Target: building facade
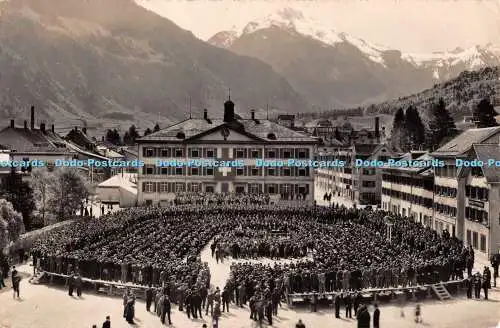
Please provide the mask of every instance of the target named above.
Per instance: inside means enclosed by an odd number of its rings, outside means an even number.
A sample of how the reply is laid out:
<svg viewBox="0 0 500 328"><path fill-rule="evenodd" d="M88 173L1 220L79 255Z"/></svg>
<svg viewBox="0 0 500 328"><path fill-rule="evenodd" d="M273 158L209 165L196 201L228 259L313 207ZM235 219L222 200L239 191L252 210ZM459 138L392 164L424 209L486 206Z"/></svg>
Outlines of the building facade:
<svg viewBox="0 0 500 328"><path fill-rule="evenodd" d="M406 216L412 217L416 220L440 233L446 230L452 235L464 241L466 245L470 245L482 255L488 258L491 254L500 252L500 167L499 163L488 164L488 161L500 159L500 127L478 129L469 129L423 159L435 159L441 163L437 166L418 169L384 169L382 207L386 210ZM474 167L461 165L460 160L469 163L476 163Z"/></svg>
<svg viewBox="0 0 500 328"><path fill-rule="evenodd" d="M156 204L170 201L175 193L186 192L249 193L266 193L280 196L285 199L297 199L314 200L314 176L312 167L276 166L262 167L256 166L259 160L271 161L292 159L305 160L313 159L317 140L305 134L267 120L256 119L253 110L250 119L237 119L234 112L234 103L229 100L224 105L224 119L210 119L206 109L202 119L191 118L139 139L138 144L138 157L145 165L138 174L138 205ZM189 162L194 160L239 161L243 166L221 167L203 167L180 165L169 165L177 161ZM154 165L159 161L170 164L163 166Z"/></svg>
<svg viewBox="0 0 500 328"><path fill-rule="evenodd" d="M356 204L365 205L376 205L381 203L382 187L382 170L372 167L365 167L356 165L356 160L371 161L371 160L386 161L396 155L386 145L373 143L369 144L354 144L350 146L333 146L331 150L319 153L318 160L339 161L343 161L345 165L332 168L318 168L316 174L316 180L319 187L326 192L332 192L334 196L348 199Z"/></svg>

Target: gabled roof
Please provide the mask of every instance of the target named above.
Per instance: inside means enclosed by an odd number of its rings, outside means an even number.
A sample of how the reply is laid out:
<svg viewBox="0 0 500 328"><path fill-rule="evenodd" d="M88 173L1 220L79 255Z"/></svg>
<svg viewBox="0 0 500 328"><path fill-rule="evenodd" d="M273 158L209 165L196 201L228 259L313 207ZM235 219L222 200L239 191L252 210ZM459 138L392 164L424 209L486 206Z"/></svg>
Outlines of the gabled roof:
<svg viewBox="0 0 500 328"><path fill-rule="evenodd" d="M33 129L21 127L14 127L8 126L0 131L0 135L2 139L2 144L9 149L14 149L18 152L67 152L65 140L56 133L49 130L42 131L39 129Z"/></svg>
<svg viewBox="0 0 500 328"><path fill-rule="evenodd" d="M463 132L459 135L432 153L433 156L457 156L462 155L471 149L474 144L479 144L483 143L492 137L500 133L500 126L498 127L482 128L470 129ZM498 144L498 140L491 142Z"/></svg>
<svg viewBox="0 0 500 328"><path fill-rule="evenodd" d="M137 142L148 141L163 141L186 142L194 140L198 137L205 134L216 131L225 127L229 129L245 135L254 140L264 142L305 142L316 143L317 140L306 134L275 123L269 120L263 120L241 119L237 120L233 123L227 123L220 119L211 119L210 122L204 119L188 119L151 134L138 139ZM276 140L270 140L268 137L271 132L276 136ZM179 133L183 134L182 140L177 137Z"/></svg>
<svg viewBox="0 0 500 328"><path fill-rule="evenodd" d="M110 160L110 158L105 157L98 154L81 149L79 146L69 141L66 141L66 144L68 148L76 152L89 157L94 158L101 160L106 161Z"/></svg>
<svg viewBox="0 0 500 328"><path fill-rule="evenodd" d="M85 146L89 145L94 144L94 141L93 141L82 131L78 129L73 129L66 135L66 139L68 139L80 146Z"/></svg>
<svg viewBox="0 0 500 328"><path fill-rule="evenodd" d="M482 160L485 165L481 166L484 176L488 183L500 183L500 166L488 165L488 160L492 159L500 162L500 144L495 145L491 144L474 144L473 147L474 152L476 153L477 159Z"/></svg>

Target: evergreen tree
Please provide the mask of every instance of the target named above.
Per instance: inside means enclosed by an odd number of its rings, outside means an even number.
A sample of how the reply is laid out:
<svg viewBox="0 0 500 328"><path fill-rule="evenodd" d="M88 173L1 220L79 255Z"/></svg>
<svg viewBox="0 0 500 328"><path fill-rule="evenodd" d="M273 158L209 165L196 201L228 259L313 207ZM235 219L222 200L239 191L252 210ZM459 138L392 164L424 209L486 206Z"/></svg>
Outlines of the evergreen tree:
<svg viewBox="0 0 500 328"><path fill-rule="evenodd" d="M13 205L14 210L22 214L25 228L29 231L31 228L32 213L35 208L35 201L32 188L28 183L22 180L22 176L13 170L10 174L3 178L0 185L0 196L5 199Z"/></svg>
<svg viewBox="0 0 500 328"><path fill-rule="evenodd" d="M398 150L402 150L402 146L406 143L407 136L406 135L405 118L405 114L402 108L399 108L394 117L392 130L391 137L391 142L392 148Z"/></svg>
<svg viewBox="0 0 500 328"><path fill-rule="evenodd" d="M144 136L146 136L152 133L152 130L149 128L147 128L144 132Z"/></svg>
<svg viewBox="0 0 500 328"><path fill-rule="evenodd" d="M473 113L474 121L478 128L484 128L498 126L495 117L499 114L495 111L493 106L488 99L482 99L476 107Z"/></svg>
<svg viewBox="0 0 500 328"><path fill-rule="evenodd" d="M405 124L407 136L406 142L403 148L406 150L415 150L420 149L424 147L425 139L425 128L423 124L419 114L416 108L411 106L406 110L405 117Z"/></svg>
<svg viewBox="0 0 500 328"><path fill-rule="evenodd" d="M128 132L130 139L133 145L135 143L136 139L138 139L140 137L139 133L138 133L135 125L131 125L128 131Z"/></svg>
<svg viewBox="0 0 500 328"><path fill-rule="evenodd" d="M114 140L113 144L117 145L121 145L122 144L120 135L117 129L115 128L113 131L113 140Z"/></svg>
<svg viewBox="0 0 500 328"><path fill-rule="evenodd" d="M433 150L437 149L441 143L445 140L449 139L457 135L458 132L454 121L447 109L443 99L441 98L438 103L432 105L430 113L429 130L428 142L428 146Z"/></svg>
<svg viewBox="0 0 500 328"><path fill-rule="evenodd" d="M154 126L153 131L154 132L156 132L160 130L160 127L158 123Z"/></svg>
<svg viewBox="0 0 500 328"><path fill-rule="evenodd" d="M125 131L123 138L123 144L126 145L132 145L133 143L132 139L131 139L128 131Z"/></svg>

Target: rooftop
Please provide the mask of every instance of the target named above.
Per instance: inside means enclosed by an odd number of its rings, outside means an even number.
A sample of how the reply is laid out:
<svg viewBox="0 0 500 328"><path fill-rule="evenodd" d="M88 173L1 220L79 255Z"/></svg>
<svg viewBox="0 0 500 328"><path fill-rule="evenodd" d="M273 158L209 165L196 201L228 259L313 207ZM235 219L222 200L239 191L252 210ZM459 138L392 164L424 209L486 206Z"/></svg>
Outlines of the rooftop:
<svg viewBox="0 0 500 328"><path fill-rule="evenodd" d="M268 120L256 119L257 120L247 119L237 119L234 124L225 122L221 119L212 119L208 120L195 118L185 120L139 139L139 141L179 141L178 134L181 133L185 134L183 140L194 138L200 134L208 132L212 130L216 130L225 126L238 132L241 132L261 141L267 142L271 141L276 142L307 142L316 143L316 139L304 133L296 131ZM276 136L276 140L269 139L268 137L271 132ZM235 126L239 123L239 127Z"/></svg>
<svg viewBox="0 0 500 328"><path fill-rule="evenodd" d="M481 144L487 142L490 138L500 134L500 125L499 127L481 128L470 129L463 132L459 135L432 153L433 156L458 156L463 154L471 149L474 144ZM493 144L498 144L498 140L491 142Z"/></svg>
<svg viewBox="0 0 500 328"><path fill-rule="evenodd" d="M495 145L493 144L474 144L473 147L478 159L484 162L486 164L481 167L484 175L488 183L500 183L500 166L491 165L487 165L488 160L492 159L496 160L500 160L500 144Z"/></svg>

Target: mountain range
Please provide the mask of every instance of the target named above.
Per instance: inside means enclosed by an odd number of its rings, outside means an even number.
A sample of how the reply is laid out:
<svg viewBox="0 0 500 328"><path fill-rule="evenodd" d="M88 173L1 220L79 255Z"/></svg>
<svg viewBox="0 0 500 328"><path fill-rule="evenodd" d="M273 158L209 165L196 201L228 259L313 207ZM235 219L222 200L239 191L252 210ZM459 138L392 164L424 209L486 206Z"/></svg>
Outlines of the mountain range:
<svg viewBox="0 0 500 328"><path fill-rule="evenodd" d="M247 23L241 30L221 31L208 40L209 44L233 51L238 54L257 58L269 64L286 79L313 104L322 108L345 108L379 102L418 92L435 84L452 78L466 70L475 70L488 66L500 66L500 48L491 44L464 49L458 48L448 52L425 54L412 54L374 44L348 34L328 28L322 23L304 16L302 12L289 8L285 8L270 15L264 16Z"/></svg>
<svg viewBox="0 0 500 328"><path fill-rule="evenodd" d="M0 118L15 118L21 120L29 116L29 105L36 104L38 118L72 126L74 121L82 120L89 124L126 125L131 123L156 121L159 114L163 119L161 124L186 118L191 105L194 115L203 115L202 107L215 108L209 115L222 116L222 102L227 99L229 87L240 112L249 112L248 107L265 107L267 101L275 108L306 108L308 103L286 80L268 65L256 59L237 55L232 52L212 46L166 19L128 0L13 0L0 3Z"/></svg>
<svg viewBox="0 0 500 328"><path fill-rule="evenodd" d="M457 75L463 70L499 64L499 53L492 45L431 57L411 55L374 45L344 33L321 29L321 24L306 19L300 12L285 9L272 16L251 22L241 31L223 31L205 42L169 20L131 0L7 0L0 3L0 119L28 119L30 104L37 106L37 119L55 122L57 128L62 126L85 125L105 128L138 124L139 130L160 120L160 126L185 118L192 112L192 116L201 116L203 107L209 108L209 116L222 117L222 102L227 99L230 88L239 115L248 116L250 107L259 110L268 106L272 111L304 112L330 108L344 108L383 101L425 89L438 82Z"/></svg>

